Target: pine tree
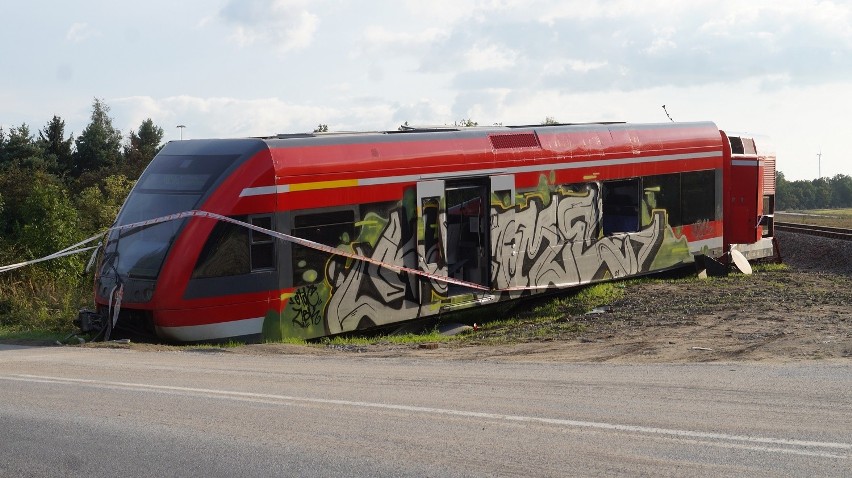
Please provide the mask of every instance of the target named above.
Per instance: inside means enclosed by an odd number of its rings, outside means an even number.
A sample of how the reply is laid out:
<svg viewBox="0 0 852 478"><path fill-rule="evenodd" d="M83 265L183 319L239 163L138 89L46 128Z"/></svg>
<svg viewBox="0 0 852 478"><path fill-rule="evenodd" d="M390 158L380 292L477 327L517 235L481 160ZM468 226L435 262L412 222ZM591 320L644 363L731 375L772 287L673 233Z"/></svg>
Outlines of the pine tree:
<svg viewBox="0 0 852 478"><path fill-rule="evenodd" d="M160 127L156 126L149 117L140 126L137 133L131 130L128 143L124 148L124 175L131 179L135 179L139 177L143 171L161 148L160 144L164 135L164 130Z"/></svg>
<svg viewBox="0 0 852 478"><path fill-rule="evenodd" d="M72 176L78 177L85 172L107 169L114 169L120 165L121 159L122 133L112 125L112 119L108 114L110 109L102 100L95 98L90 123L76 140L76 150L73 154Z"/></svg>
<svg viewBox="0 0 852 478"><path fill-rule="evenodd" d="M73 135L69 135L67 139L64 138L65 122L59 117L54 115L51 121L47 123L43 129L39 131L39 138L37 142L42 150L46 163L54 165L53 171L61 176L70 173L73 167L72 148L74 142Z"/></svg>
<svg viewBox="0 0 852 478"><path fill-rule="evenodd" d="M24 123L17 127L11 128L8 135L5 140L0 159L0 164L7 166L14 164L18 164L28 168L38 168L42 166L43 160L40 148L36 144L28 126Z"/></svg>

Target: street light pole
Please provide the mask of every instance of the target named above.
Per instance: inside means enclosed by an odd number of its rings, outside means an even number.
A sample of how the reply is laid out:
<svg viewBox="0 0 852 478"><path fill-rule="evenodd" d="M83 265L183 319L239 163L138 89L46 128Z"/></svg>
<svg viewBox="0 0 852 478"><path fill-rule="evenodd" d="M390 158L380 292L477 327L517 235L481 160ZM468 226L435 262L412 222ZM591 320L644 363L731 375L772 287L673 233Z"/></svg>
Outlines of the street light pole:
<svg viewBox="0 0 852 478"><path fill-rule="evenodd" d="M176 126L180 131L180 140L183 140L183 131L186 126L181 124L181 125Z"/></svg>

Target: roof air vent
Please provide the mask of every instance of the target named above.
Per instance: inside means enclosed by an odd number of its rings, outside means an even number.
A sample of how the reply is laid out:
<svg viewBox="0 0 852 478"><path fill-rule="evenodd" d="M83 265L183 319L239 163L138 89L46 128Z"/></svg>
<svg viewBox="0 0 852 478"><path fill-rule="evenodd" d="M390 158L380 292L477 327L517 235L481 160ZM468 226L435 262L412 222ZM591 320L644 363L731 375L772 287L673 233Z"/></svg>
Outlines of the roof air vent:
<svg viewBox="0 0 852 478"><path fill-rule="evenodd" d="M537 135L533 132L528 133L495 134L489 136L492 146L495 150L500 149L541 148Z"/></svg>

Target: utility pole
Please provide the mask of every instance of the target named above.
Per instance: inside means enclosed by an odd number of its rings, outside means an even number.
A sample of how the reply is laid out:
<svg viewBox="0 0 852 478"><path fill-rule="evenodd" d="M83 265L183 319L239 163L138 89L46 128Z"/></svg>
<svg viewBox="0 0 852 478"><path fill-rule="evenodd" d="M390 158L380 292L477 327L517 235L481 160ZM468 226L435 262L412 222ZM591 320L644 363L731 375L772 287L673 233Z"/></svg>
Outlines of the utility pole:
<svg viewBox="0 0 852 478"><path fill-rule="evenodd" d="M180 140L183 140L183 131L186 126L182 124L176 126L180 131Z"/></svg>

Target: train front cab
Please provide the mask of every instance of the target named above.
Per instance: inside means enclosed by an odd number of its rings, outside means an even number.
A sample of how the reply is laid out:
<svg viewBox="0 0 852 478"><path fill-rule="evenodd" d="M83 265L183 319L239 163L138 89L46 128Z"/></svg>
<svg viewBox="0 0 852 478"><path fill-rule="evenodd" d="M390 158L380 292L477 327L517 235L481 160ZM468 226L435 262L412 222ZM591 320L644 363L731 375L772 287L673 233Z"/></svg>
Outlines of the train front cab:
<svg viewBox="0 0 852 478"><path fill-rule="evenodd" d="M736 249L748 259L758 259L772 257L775 251L774 239L775 171L775 152L767 138L729 135L722 131L725 161L724 166L724 250Z"/></svg>
<svg viewBox="0 0 852 478"><path fill-rule="evenodd" d="M257 335L270 300L270 292L279 288L271 238L253 233L244 228L206 218L186 217L126 230L112 230L107 240L95 284L95 298L98 314L115 322L115 334L140 340L158 339L181 342ZM274 176L265 143L259 140L190 140L169 142L143 173L122 208L115 225L122 226L195 209L200 209L233 217L263 227L270 227L274 208L274 195L244 198L239 196L244 187L272 183Z"/></svg>

